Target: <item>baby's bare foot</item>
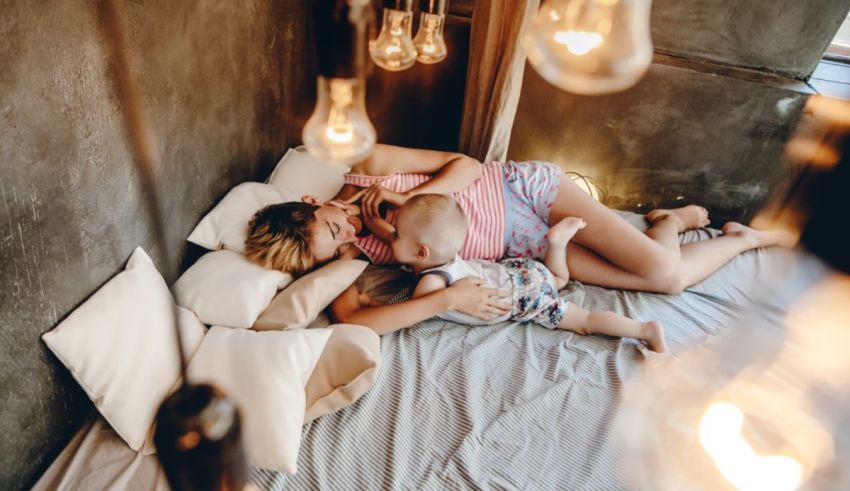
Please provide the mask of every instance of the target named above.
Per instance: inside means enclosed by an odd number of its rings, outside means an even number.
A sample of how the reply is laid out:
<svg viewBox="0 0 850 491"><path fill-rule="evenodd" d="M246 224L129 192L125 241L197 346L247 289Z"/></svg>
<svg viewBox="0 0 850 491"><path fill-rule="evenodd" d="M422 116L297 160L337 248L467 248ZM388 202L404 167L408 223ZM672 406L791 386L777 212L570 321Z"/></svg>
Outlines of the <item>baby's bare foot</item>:
<svg viewBox="0 0 850 491"><path fill-rule="evenodd" d="M708 212L705 208L695 205L689 205L684 207L672 209L656 209L649 212L646 216L647 220L654 224L667 219L671 219L677 222L680 234L686 230L699 228L707 226L710 222L708 216Z"/></svg>
<svg viewBox="0 0 850 491"><path fill-rule="evenodd" d="M551 246L565 247L569 241L573 238L578 231L586 227L586 223L582 218L574 217L567 217L551 227L547 233L547 240Z"/></svg>
<svg viewBox="0 0 850 491"><path fill-rule="evenodd" d="M722 228L723 234L727 236L734 236L741 237L747 240L752 248L767 247L775 245L789 248L794 246L796 242L796 237L792 234L783 230L757 230L737 222L727 222Z"/></svg>
<svg viewBox="0 0 850 491"><path fill-rule="evenodd" d="M664 353L668 350L665 340L663 326L657 321L650 321L641 324L642 328L642 340L646 342L650 350L659 353Z"/></svg>

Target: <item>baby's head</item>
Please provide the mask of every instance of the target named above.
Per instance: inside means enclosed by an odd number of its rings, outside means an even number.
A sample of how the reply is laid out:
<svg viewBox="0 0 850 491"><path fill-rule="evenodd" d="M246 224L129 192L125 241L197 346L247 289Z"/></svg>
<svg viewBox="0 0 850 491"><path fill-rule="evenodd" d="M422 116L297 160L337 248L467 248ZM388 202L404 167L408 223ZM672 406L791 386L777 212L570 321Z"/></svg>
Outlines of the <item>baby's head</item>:
<svg viewBox="0 0 850 491"><path fill-rule="evenodd" d="M438 194L422 194L409 199L400 209L396 222L396 237L393 242L392 247L394 258L400 263L422 268L439 266L448 262L458 254L464 242L468 226L464 212L451 196Z"/></svg>

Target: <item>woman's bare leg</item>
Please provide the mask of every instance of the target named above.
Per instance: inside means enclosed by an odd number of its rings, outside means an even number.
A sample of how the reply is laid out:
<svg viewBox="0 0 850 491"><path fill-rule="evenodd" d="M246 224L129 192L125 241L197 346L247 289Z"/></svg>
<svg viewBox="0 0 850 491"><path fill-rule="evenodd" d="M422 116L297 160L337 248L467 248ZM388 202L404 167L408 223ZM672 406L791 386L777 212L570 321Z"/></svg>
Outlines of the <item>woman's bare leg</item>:
<svg viewBox="0 0 850 491"><path fill-rule="evenodd" d="M712 239L681 245L681 260L675 272L666 278L649 279L625 270L611 263L587 248L572 241L568 247L567 260L572 279L604 287L674 294L706 278L740 253L754 248L788 244L790 238L785 232L771 231L758 231L737 223L731 222L722 227L725 235Z"/></svg>
<svg viewBox="0 0 850 491"><path fill-rule="evenodd" d="M623 270L648 279L657 279L669 277L677 271L681 256L678 234L688 229L707 225L707 214L702 207L690 206L672 210L658 210L651 212L651 227L646 233L642 233L611 210L590 197L566 176L562 176L558 192L549 217L550 226L569 216L582 217L587 223L587 227L576 234L574 240L602 256Z"/></svg>

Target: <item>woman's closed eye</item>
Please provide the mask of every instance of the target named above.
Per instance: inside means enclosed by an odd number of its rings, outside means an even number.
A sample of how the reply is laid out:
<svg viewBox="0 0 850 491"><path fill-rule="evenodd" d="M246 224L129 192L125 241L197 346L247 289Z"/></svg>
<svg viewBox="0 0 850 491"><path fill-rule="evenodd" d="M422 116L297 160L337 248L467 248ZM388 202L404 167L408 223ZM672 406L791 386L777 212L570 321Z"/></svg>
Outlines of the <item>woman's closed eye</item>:
<svg viewBox="0 0 850 491"><path fill-rule="evenodd" d="M330 232L334 240L337 240L337 234L338 234L340 230L340 226L338 224L334 223L326 222L328 226Z"/></svg>

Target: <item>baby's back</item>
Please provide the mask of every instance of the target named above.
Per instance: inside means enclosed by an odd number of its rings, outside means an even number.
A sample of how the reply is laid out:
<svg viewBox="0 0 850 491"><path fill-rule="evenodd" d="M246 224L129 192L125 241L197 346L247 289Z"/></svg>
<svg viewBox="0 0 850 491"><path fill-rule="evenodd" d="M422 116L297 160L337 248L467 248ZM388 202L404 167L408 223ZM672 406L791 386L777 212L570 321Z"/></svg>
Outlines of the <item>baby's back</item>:
<svg viewBox="0 0 850 491"><path fill-rule="evenodd" d="M536 298L544 291L550 294L552 289L557 294L554 277L543 265L533 259L523 258L506 259L499 262L480 260L465 260L456 256L453 260L441 266L424 271L423 275L433 273L442 275L450 285L462 279L472 277L482 278L488 287L511 292L511 302L514 307L512 313L487 321L456 312L449 311L439 315L440 318L466 324L477 325L486 325L504 322L524 312L530 299Z"/></svg>

